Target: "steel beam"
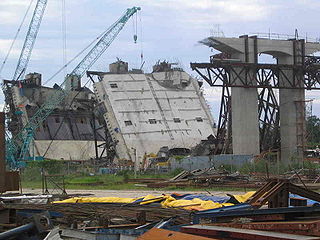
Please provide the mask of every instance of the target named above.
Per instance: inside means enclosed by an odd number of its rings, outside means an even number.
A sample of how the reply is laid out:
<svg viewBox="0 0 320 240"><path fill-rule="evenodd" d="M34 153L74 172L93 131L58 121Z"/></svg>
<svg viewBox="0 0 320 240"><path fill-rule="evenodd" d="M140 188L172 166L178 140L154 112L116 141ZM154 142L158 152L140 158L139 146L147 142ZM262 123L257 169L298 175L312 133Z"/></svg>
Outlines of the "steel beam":
<svg viewBox="0 0 320 240"><path fill-rule="evenodd" d="M295 89L320 90L320 67L318 64L310 63L309 65L269 64L244 63L225 60L214 60L209 63L191 63L191 68L197 72L210 86L219 86L253 88L265 88L288 89ZM292 71L295 81L290 80L285 72ZM235 77L230 78L230 74Z"/></svg>
<svg viewBox="0 0 320 240"><path fill-rule="evenodd" d="M217 226L230 227L244 229L260 230L269 231L273 231L285 233L292 233L300 235L305 235L320 236L320 221L318 220L310 220L306 221L281 221L261 222L239 223L221 223L213 224Z"/></svg>
<svg viewBox="0 0 320 240"><path fill-rule="evenodd" d="M320 239L317 237L304 236L298 235L281 233L264 231L251 230L247 230L243 231L242 229L228 227L212 226L206 225L195 225L191 226L186 226L181 228L182 233L187 233L197 235L214 238L223 239L236 239L241 240L239 239L248 240L264 239L273 240L292 240L296 239L307 240ZM198 238L193 238L196 239Z"/></svg>
<svg viewBox="0 0 320 240"><path fill-rule="evenodd" d="M261 216L276 215L283 214L287 220L289 218L293 221L294 217L305 216L305 214L320 216L320 206L314 206L312 207L293 207L295 208L289 207L276 208L264 209L244 209L227 211L215 212L199 212L195 213L193 219L193 223L198 224L196 223L201 223L201 219L209 219L213 222L217 222L217 220L222 219L229 218L227 219L234 218L246 217L251 218L257 216Z"/></svg>

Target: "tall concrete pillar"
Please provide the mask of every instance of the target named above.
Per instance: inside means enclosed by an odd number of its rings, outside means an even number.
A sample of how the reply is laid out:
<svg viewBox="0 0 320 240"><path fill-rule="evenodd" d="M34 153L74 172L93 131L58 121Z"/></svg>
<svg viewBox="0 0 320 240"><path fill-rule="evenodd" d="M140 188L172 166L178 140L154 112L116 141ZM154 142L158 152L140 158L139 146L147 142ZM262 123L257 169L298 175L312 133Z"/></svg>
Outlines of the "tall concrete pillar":
<svg viewBox="0 0 320 240"><path fill-rule="evenodd" d="M233 154L248 155L256 155L260 153L260 147L258 107L258 94L256 88L252 88L232 87L231 92L232 126L232 144ZM248 36L243 36L239 38L214 38L218 43L215 48L223 52L229 53L232 59L245 63L257 63L257 39L253 38L248 38ZM245 72L240 72L241 67L240 65L239 70L235 67L237 74L236 74L230 73L230 80L235 82L237 84L241 85L240 80L238 80L237 73L238 74L245 78Z"/></svg>
<svg viewBox="0 0 320 240"><path fill-rule="evenodd" d="M304 161L303 160L303 154L305 142L305 104L305 89L280 89L279 94L280 127L281 149L281 162L287 165ZM303 41L292 40L292 55L288 56L289 55L278 56L278 64L295 64L302 65L304 60L305 45ZM294 75L292 70L287 70L285 71L287 78L291 81L298 81L303 79L304 75ZM290 84L283 81L285 86L286 85Z"/></svg>
<svg viewBox="0 0 320 240"><path fill-rule="evenodd" d="M259 132L258 102L258 96L257 89L253 88L241 88L235 87L231 89L232 129L232 138L233 154L256 155L260 153ZM244 37L243 39L245 47L245 53L237 54L232 54L232 58L239 59L243 62L254 63L256 58L253 49L252 39ZM231 74L230 77L237 78ZM244 77L244 72L240 74Z"/></svg>

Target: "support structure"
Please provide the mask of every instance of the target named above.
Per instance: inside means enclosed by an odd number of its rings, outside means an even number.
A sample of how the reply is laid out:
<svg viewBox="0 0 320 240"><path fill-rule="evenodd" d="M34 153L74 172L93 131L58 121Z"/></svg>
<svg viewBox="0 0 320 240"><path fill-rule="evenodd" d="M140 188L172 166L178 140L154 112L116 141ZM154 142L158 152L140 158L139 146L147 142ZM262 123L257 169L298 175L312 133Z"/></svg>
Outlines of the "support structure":
<svg viewBox="0 0 320 240"><path fill-rule="evenodd" d="M210 63L191 63L191 68L212 86L231 87L232 131L232 146L234 154L258 154L260 149L273 148L277 145L278 126L281 126L280 134L281 142L281 159L283 163L288 164L302 159L305 139L305 90L320 89L319 64L313 64L319 61L306 56L320 50L320 43L311 43L295 39L283 40L260 39L255 36L251 37L246 35L238 38L208 38L201 42L222 52L218 57L212 57ZM258 57L260 53L270 54L277 59L277 64L258 64ZM279 89L279 104L272 89Z"/></svg>
<svg viewBox="0 0 320 240"><path fill-rule="evenodd" d="M114 163L113 162L113 161L116 155L116 148L117 142L113 140L113 139L109 131L108 132L107 124L104 119L103 116L107 111L104 106L104 105L100 103L100 104L96 102L94 108L93 115L103 124L98 128L96 128L93 124L95 139L95 141L96 159L99 163L105 156L107 161L104 161L108 164ZM87 77L89 77L93 84L97 81L101 81L102 79L102 72L101 74L97 74L93 72L88 71L87 73ZM99 135L103 140L103 142L99 144L97 140L97 135ZM99 133L100 128L104 128L104 136L102 136Z"/></svg>
<svg viewBox="0 0 320 240"><path fill-rule="evenodd" d="M267 151L273 149L280 149L280 128L279 124L280 118L278 101L272 88L264 88L259 92L258 99L258 110L260 130L260 151Z"/></svg>
<svg viewBox="0 0 320 240"><path fill-rule="evenodd" d="M218 154L221 153L223 154L230 153L232 145L232 135L231 120L232 116L231 111L231 92L229 88L225 86L222 88L221 101L220 110L217 128L217 132L216 139L218 140L215 147L215 151L214 154Z"/></svg>

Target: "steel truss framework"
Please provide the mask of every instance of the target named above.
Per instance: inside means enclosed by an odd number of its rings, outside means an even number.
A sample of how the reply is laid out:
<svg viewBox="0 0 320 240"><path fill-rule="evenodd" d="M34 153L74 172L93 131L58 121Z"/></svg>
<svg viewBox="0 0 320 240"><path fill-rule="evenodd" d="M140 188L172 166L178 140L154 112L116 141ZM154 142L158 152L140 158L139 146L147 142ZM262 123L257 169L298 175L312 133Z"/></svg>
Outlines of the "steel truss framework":
<svg viewBox="0 0 320 240"><path fill-rule="evenodd" d="M101 127L97 128L94 124L93 126L95 138L95 142L96 160L102 162L102 161L107 164L112 164L114 159L116 156L116 142L114 142L108 129L104 118L103 115L106 111L106 110L102 104L96 103L95 107L94 108L94 115L95 119L98 119L100 124L101 124ZM102 76L104 73L95 72L87 71L87 77L89 77L93 84L98 81L102 81ZM103 139L103 143L99 144L98 145L97 139L97 135L99 135L99 137ZM103 127L105 135L103 136L101 135L98 130L102 129ZM105 157L106 155L107 161L103 161ZM101 149L100 154L98 149Z"/></svg>
<svg viewBox="0 0 320 240"><path fill-rule="evenodd" d="M222 146L216 146L215 151L216 155L220 151L226 153L231 151L231 100L230 87L259 88L258 95L258 111L260 127L260 145L261 151L280 148L279 105L273 89L295 89L320 90L320 57L305 57L304 63L297 65L273 64L266 64L244 63L221 60L215 60L212 58L210 63L191 63L191 68L197 72L210 86L222 87L221 103L218 124L217 139L219 140L217 144L222 144Z"/></svg>
<svg viewBox="0 0 320 240"><path fill-rule="evenodd" d="M278 149L280 146L280 135L279 122L280 118L279 113L279 106L273 90L270 88L265 88L260 91L258 95L258 112L260 127L260 145L261 151L266 151L272 149ZM223 86L222 90L220 108L218 123L217 128L217 143L215 149L214 154L225 153L232 153L232 131L231 124L232 120L231 107L231 91L229 87Z"/></svg>
<svg viewBox="0 0 320 240"><path fill-rule="evenodd" d="M197 72L210 86L231 87L262 88L293 89L304 89L311 90L320 89L320 66L314 62L307 62L310 64L297 65L275 64L265 64L245 63L225 61L224 60L220 61L215 60L210 63L191 63L191 68ZM320 62L318 58L314 58L314 61ZM231 74L233 78L230 78Z"/></svg>
<svg viewBox="0 0 320 240"><path fill-rule="evenodd" d="M280 149L280 127L279 129L280 124L279 105L276 97L272 88L264 88L259 92L258 99L258 112L260 127L260 147L262 151L266 151L272 149Z"/></svg>
<svg viewBox="0 0 320 240"><path fill-rule="evenodd" d="M221 100L219 116L217 128L217 133L216 137L218 141L214 150L214 154L216 154L223 153L221 154L229 153L231 150L232 139L231 116L232 118L231 111L231 95L230 88L229 88L225 86L222 89ZM221 144L220 146L217 144Z"/></svg>

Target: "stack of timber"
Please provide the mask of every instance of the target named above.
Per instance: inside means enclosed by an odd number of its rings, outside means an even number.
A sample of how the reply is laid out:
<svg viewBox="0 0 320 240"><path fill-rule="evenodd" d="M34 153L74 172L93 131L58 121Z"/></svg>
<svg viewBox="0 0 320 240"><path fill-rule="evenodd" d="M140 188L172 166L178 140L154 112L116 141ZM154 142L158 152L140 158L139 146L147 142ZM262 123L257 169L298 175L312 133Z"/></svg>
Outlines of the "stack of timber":
<svg viewBox="0 0 320 240"><path fill-rule="evenodd" d="M155 222L163 220L163 219L175 217L177 222L181 224L190 222L190 212L182 209L174 208L163 208L159 212L160 204L150 204L146 205L130 204L106 203L63 203L59 204L7 204L3 206L5 208L28 212L35 210L42 211L48 211L51 213L59 213L62 215L53 214L54 216L53 223L70 227L71 223L78 225L86 221L90 225L94 224L96 226L105 227L110 226L117 227L122 227L125 225L135 224L138 226L148 222Z"/></svg>
<svg viewBox="0 0 320 240"><path fill-rule="evenodd" d="M258 189L271 179L279 178L280 179L287 179L299 186L307 187L309 189L316 190L320 189L320 172L316 169L304 169L294 170L281 174L269 173L268 171L265 173L253 173L245 175L238 172L232 173L225 170L217 170L213 168L199 170L183 171L171 179L167 180L152 179L152 181L144 181L148 187L154 188L171 187L226 187L235 188L254 189Z"/></svg>
<svg viewBox="0 0 320 240"><path fill-rule="evenodd" d="M238 172L234 173L230 173L224 170L216 170L210 167L210 169L187 171L183 171L176 176L166 181L162 181L151 183L146 186L154 188L159 188L171 186L176 187L221 187L225 186L226 187L238 187L238 186L250 188L258 188L263 184L260 182L254 182L250 180L249 176L239 174Z"/></svg>

